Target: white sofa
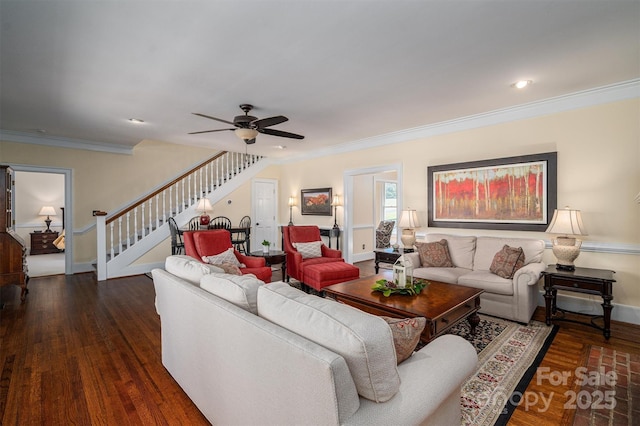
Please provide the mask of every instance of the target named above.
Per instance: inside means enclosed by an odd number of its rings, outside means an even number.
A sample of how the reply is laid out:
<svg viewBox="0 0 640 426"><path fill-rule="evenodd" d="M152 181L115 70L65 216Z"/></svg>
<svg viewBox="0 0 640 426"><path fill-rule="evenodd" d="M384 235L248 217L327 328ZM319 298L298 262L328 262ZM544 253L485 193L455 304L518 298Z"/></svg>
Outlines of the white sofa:
<svg viewBox="0 0 640 426"><path fill-rule="evenodd" d="M303 293L282 282L265 284L249 275L238 277L185 267L168 266L171 256L163 269L152 270L156 296L156 306L161 322L162 363L211 424L268 425L343 424L347 425L434 424L460 424L460 391L462 383L476 369L477 355L470 343L457 336L442 336L415 353L397 367L389 325L382 319L334 301ZM344 314L360 323L362 336L349 334L350 344L359 345L371 337L379 336L383 344L372 352L363 354L368 358L364 363L350 364L347 358L300 335L300 332L325 335L332 326L344 327L344 320L333 318L333 312ZM394 394L385 402L378 403L360 396L355 376L372 369L368 356L386 357L383 373L396 378L383 385ZM314 303L329 310L310 313L304 310L315 309ZM290 323L298 332L294 332L276 323ZM336 342L346 337L341 331L335 337Z"/></svg>
<svg viewBox="0 0 640 426"><path fill-rule="evenodd" d="M462 236L437 233L427 233L424 242L433 242L446 239L451 259L455 267L422 267L418 252L405 255L414 266L414 277L479 288L486 290L481 296L481 308L479 312L523 323L529 322L537 306L539 289L537 284L546 266L542 261L545 244L543 240L522 238L509 238L478 236ZM490 267L496 253L502 249L505 244L514 247L522 247L525 257L524 266L515 273L512 280L503 278L490 272Z"/></svg>

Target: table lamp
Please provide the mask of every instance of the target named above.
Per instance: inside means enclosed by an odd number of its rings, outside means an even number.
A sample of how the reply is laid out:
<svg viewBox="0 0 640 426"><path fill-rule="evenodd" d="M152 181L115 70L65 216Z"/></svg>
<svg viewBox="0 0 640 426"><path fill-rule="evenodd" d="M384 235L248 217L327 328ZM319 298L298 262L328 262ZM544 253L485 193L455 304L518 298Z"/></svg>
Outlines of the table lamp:
<svg viewBox="0 0 640 426"><path fill-rule="evenodd" d="M582 241L574 237L579 236L588 235L582 220L580 210L570 209L568 206L563 209L556 209L549 226L545 232L552 234L561 234L552 240L552 250L557 260L557 270L575 271L574 261L579 255Z"/></svg>
<svg viewBox="0 0 640 426"><path fill-rule="evenodd" d="M288 225L288 226L292 226L293 225L292 218L292 209L296 204L296 200L294 196L290 196L288 202L288 204L290 212L290 219Z"/></svg>
<svg viewBox="0 0 640 426"><path fill-rule="evenodd" d="M50 229L50 225L52 221L51 222L50 216L54 216L57 215L55 210L54 207L50 206L43 206L40 211L39 214L41 216L47 216L45 222L48 228L44 231L47 232L52 232Z"/></svg>
<svg viewBox="0 0 640 426"><path fill-rule="evenodd" d="M208 198L205 197L200 199L196 208L196 211L201 212L200 221L200 225L207 226L210 221L210 216L206 212L212 210L212 206Z"/></svg>
<svg viewBox="0 0 640 426"><path fill-rule="evenodd" d="M331 205L334 207L334 222L333 229L337 229L339 228L337 224L337 207L342 205L340 201L340 199L338 195L334 195L333 198Z"/></svg>
<svg viewBox="0 0 640 426"><path fill-rule="evenodd" d="M405 248L406 247L412 247L416 240L414 227L415 228L420 226L418 219L416 210L408 209L402 211L398 226L403 229L402 232L401 240Z"/></svg>

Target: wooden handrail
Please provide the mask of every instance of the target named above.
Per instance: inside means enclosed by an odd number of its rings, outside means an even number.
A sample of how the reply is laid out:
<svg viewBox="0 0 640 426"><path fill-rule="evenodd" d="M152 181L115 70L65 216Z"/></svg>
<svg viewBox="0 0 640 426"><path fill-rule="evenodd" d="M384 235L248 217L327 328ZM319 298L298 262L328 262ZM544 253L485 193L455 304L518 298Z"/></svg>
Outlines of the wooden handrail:
<svg viewBox="0 0 640 426"><path fill-rule="evenodd" d="M205 161L179 176L155 191L153 193L149 194L132 205L124 209L120 212L111 217L106 220L106 224L110 223L134 209L151 198L164 191L173 185L192 174L203 167L221 157L227 153L227 151L222 151L213 157Z"/></svg>

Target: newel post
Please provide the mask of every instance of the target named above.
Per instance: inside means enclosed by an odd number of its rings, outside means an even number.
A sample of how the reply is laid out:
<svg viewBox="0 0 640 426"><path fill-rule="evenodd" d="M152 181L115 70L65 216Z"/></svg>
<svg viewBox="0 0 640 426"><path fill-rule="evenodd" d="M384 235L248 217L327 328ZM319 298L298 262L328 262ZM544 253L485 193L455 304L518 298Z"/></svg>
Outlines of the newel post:
<svg viewBox="0 0 640 426"><path fill-rule="evenodd" d="M107 213L100 211L94 211L93 214L96 218L96 228L97 250L96 249L97 259L96 263L97 267L97 277L98 281L103 281L107 279L107 255L106 251L107 247L106 240L106 219Z"/></svg>

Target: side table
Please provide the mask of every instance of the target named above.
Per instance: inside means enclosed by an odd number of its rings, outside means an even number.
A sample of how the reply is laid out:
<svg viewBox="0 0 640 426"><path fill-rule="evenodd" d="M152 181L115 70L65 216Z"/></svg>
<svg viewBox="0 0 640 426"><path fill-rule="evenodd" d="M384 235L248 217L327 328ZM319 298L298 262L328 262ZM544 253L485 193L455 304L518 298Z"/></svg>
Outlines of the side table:
<svg viewBox="0 0 640 426"><path fill-rule="evenodd" d="M251 252L250 255L252 256L265 258L267 266L281 264L282 277L282 281L285 281L286 271L286 254L284 251L276 250L270 250L269 252L257 251Z"/></svg>
<svg viewBox="0 0 640 426"><path fill-rule="evenodd" d="M611 303L613 299L612 290L612 285L616 281L613 277L614 271L588 268L577 268L573 271L569 271L557 270L555 266L550 266L542 273L544 279L546 318L546 324L551 326L551 320L561 320L579 323L591 326L598 329L603 330L603 334L606 340L610 338L610 326L611 312L613 307ZM591 317L590 323L582 322L563 318L563 316L556 318L558 311L562 313L571 311L562 310L556 306L557 290L577 292L580 293L598 295L602 297L603 315L590 315L573 312L574 313ZM598 318L603 318L604 321L603 328L593 322Z"/></svg>
<svg viewBox="0 0 640 426"><path fill-rule="evenodd" d="M396 249L390 248L386 248L382 249L374 249L375 259L375 273L378 274L379 272L379 263L385 263L394 264L401 255L405 253L410 253L414 251L413 248L400 248Z"/></svg>

